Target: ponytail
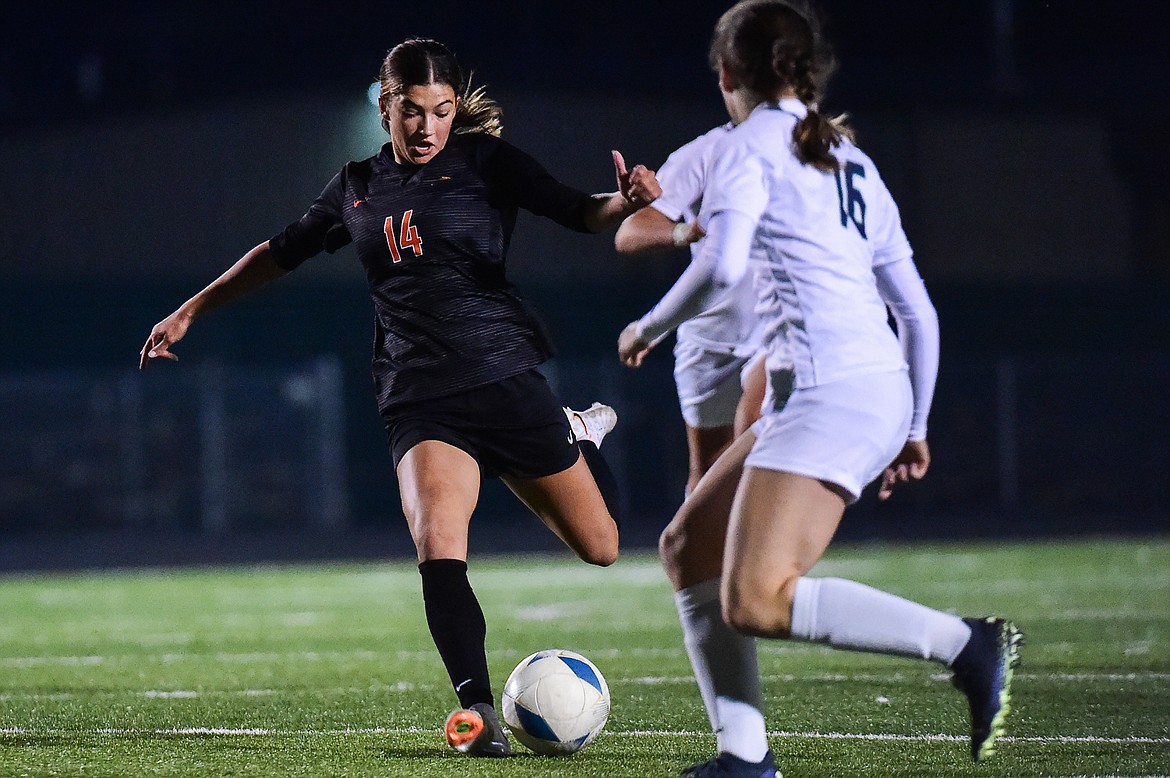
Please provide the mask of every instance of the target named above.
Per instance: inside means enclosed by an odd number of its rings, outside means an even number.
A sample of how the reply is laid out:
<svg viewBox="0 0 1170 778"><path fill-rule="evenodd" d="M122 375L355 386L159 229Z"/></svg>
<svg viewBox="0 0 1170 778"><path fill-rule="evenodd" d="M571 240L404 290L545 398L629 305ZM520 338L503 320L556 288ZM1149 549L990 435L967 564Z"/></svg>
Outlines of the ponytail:
<svg viewBox="0 0 1170 778"><path fill-rule="evenodd" d="M800 162L811 165L822 172L832 173L838 170L839 162L831 150L839 145L848 131L836 122L844 117L833 119L823 116L813 107L809 107L806 116L797 123L793 130L793 139L796 155Z"/></svg>
<svg viewBox="0 0 1170 778"><path fill-rule="evenodd" d="M483 133L499 137L502 131L502 109L497 102L487 96L484 86L472 89L469 76L453 120L453 128L456 133Z"/></svg>
<svg viewBox="0 0 1170 778"><path fill-rule="evenodd" d="M819 95L823 93L826 79L825 70L831 72L832 66L818 65L814 57L818 35L810 24L808 40L800 36L776 39L772 46L772 70L779 83L788 85L807 108L807 115L797 123L793 130L793 139L796 156L802 163L811 165L823 172L836 172L839 164L832 150L841 144L843 137L852 141L854 135L846 122L847 118L844 114L830 118L819 113L817 106ZM822 49L827 47L821 42Z"/></svg>
<svg viewBox="0 0 1170 778"><path fill-rule="evenodd" d="M822 33L823 23L818 10L807 0L741 0L721 17L716 27L709 53L710 62L715 68L726 67L734 73L745 87L763 99L774 100L790 91L808 108L807 115L799 121L793 131L794 152L800 161L825 172L836 171L838 162L832 151L845 139L852 140L852 132L846 124L844 115L832 118L821 115L817 108L837 64L831 48Z"/></svg>

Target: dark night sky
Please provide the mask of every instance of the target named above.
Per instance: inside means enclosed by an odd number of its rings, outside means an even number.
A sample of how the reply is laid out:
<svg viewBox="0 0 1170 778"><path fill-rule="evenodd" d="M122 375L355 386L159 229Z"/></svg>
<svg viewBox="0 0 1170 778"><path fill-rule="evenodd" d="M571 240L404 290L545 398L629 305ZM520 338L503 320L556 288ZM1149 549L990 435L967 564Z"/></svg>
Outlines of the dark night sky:
<svg viewBox="0 0 1170 778"><path fill-rule="evenodd" d="M729 3L706 0L667 3L642 0L593 0L585 3L460 1L340 3L304 0L275 3L118 0L104 3L53 4L7 12L20 18L0 25L0 128L11 130L130 112L170 110L180 105L307 89L349 89L372 80L385 49L407 36L433 36L450 45L481 82L506 90L537 89L613 92L684 92L709 83L704 55L713 22ZM1032 104L1047 110L1081 107L1087 98L1113 111L1166 112L1170 63L1165 4L1151 0L1109 5L1055 0L829 0L823 4L843 68L830 97L830 107L846 108L874 101L904 105L968 105L991 108Z"/></svg>

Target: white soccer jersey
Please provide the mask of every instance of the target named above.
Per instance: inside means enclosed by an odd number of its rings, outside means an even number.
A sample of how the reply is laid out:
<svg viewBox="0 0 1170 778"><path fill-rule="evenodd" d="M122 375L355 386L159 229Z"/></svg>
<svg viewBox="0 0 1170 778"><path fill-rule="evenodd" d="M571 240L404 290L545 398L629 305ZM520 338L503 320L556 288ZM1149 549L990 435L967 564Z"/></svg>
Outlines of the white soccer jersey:
<svg viewBox="0 0 1170 778"><path fill-rule="evenodd" d="M739 283L726 289L703 310L677 327L677 340L710 352L730 354L747 358L759 348L760 339L757 329L758 319L754 311L756 296L749 273ZM717 143L733 128L730 123L715 128L684 145L671 154L657 172L657 177L663 193L650 205L672 221L693 222L699 215L709 165ZM703 244L702 239L691 246L692 260L699 255Z"/></svg>
<svg viewBox="0 0 1170 778"><path fill-rule="evenodd" d="M756 312L763 321L769 368L794 364L796 388L814 386L853 376L901 369L907 366L898 339L888 325L887 310L875 284L874 267L912 257L912 251L901 226L897 208L870 158L847 140L833 150L840 164L836 176L802 163L795 157L791 139L794 126L807 110L798 99L760 104L743 123L721 138L713 155L699 221L705 230L712 216L725 210L745 215L756 225L750 258L759 298Z"/></svg>

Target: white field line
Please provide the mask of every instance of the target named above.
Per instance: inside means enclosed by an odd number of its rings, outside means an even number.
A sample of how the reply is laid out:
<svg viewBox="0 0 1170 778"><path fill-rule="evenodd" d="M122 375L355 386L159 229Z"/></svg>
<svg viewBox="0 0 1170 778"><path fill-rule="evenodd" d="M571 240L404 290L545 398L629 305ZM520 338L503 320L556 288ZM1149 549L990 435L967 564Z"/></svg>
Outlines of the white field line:
<svg viewBox="0 0 1170 778"><path fill-rule="evenodd" d="M47 736L101 736L124 737L153 736L229 736L306 737L330 737L354 735L433 735L437 730L429 727L319 729L315 730L284 730L264 728L239 728L205 727L148 729L144 728L99 728L87 730L77 729L33 729L21 727L0 728L0 735ZM845 740L894 742L945 742L968 743L969 737L965 735L930 734L909 735L880 733L803 732L797 731L775 730L767 732L768 737L819 740ZM1170 745L1170 737L1028 736L1003 736L997 742L1010 743L1143 745ZM711 737L711 732L684 730L605 730L608 736L631 737Z"/></svg>
<svg viewBox="0 0 1170 778"><path fill-rule="evenodd" d="M256 663L285 663L289 661L332 662L351 660L366 661L384 661L390 659L404 661L431 661L438 657L434 649L410 651L380 651L364 650L277 652L273 651L197 653L191 652L171 652L159 654L131 654L117 655L0 657L0 668L27 668L43 666L93 666L150 663L172 664L182 662L208 660L223 663L243 664ZM622 657L659 658L658 657L684 657L684 648L611 649L593 650L588 652L591 657L612 659ZM487 652L491 658L521 658L526 655L519 650L499 649Z"/></svg>
<svg viewBox="0 0 1170 778"><path fill-rule="evenodd" d="M905 673L876 674L870 673L855 673L849 674L833 673L807 674L767 674L760 676L763 683L777 682L794 683L798 682L821 683L848 682L896 683L926 679L933 681L950 681L951 675L946 673L932 673L928 677ZM1170 681L1170 672L1102 673L1017 673L1013 676L1018 680L1030 681L1079 682L1101 681L1106 682L1145 682ZM647 676L632 678L615 678L610 684L629 683L651 685L660 685L694 683L693 676Z"/></svg>
<svg viewBox="0 0 1170 778"><path fill-rule="evenodd" d="M142 697L149 699L183 699L229 697L264 697L284 695L307 694L333 697L352 694L409 693L419 691L434 691L446 688L444 683L421 683L409 681L400 681L392 684L374 683L363 686L335 687L315 689L308 691L264 688L239 690L215 689L200 691L179 689L138 691L130 690L79 692L0 692L0 702L91 700L106 698ZM925 680L941 683L950 679L947 675L915 677L900 675L859 674L855 675L833 674L808 674L804 675L765 675L760 679L765 683L842 683L846 682L897 683ZM690 685L696 683L691 676L612 677L608 683L613 687L625 686ZM1124 680L1149 680L1127 676ZM1073 681L1082 682L1085 678L1078 675ZM1032 676L1039 679L1048 676Z"/></svg>
<svg viewBox="0 0 1170 778"><path fill-rule="evenodd" d="M130 690L82 692L0 692L0 702L37 701L59 701L132 696L140 696L150 699L185 699L232 696L259 697L299 693L295 690L249 688L242 690L213 689L201 691L179 689L138 691ZM835 683L858 682L881 684L891 684L922 681L949 682L949 675L941 673L921 676L900 673L886 674L869 674L811 673L807 674L767 674L760 677L763 683ZM1080 673L1064 674L1017 673L1016 678L1023 681L1084 682L1148 682L1170 681L1170 673ZM420 683L409 681L399 681L391 684L373 683L364 686L332 687L312 690L309 694L331 696L348 694L399 693L445 688L442 683ZM609 679L610 686L633 685L649 686L664 685L689 685L695 682L692 676L673 676L613 677Z"/></svg>
<svg viewBox="0 0 1170 778"><path fill-rule="evenodd" d="M317 662L366 661L433 661L436 657L434 650L394 651L348 650L344 651L258 652L223 652L207 653L175 652L136 655L42 656L0 657L0 668L24 669L38 667L91 667L132 663L171 664L209 660L219 663L241 664L284 663L292 661ZM1139 671L1124 673L1016 673L1018 679L1066 682L1153 682L1170 680L1170 672ZM818 675L787 674L764 676L764 681L900 681L915 678L914 674L897 672L888 674L840 674ZM600 659L683 657L683 648L608 649L589 651L590 656ZM656 683L679 683L692 680L689 676L674 678L625 679L633 682ZM489 651L489 657L501 659L523 656L519 650L501 649ZM949 679L948 673L936 673L931 676L934 680ZM807 648L803 645L791 647L794 651Z"/></svg>

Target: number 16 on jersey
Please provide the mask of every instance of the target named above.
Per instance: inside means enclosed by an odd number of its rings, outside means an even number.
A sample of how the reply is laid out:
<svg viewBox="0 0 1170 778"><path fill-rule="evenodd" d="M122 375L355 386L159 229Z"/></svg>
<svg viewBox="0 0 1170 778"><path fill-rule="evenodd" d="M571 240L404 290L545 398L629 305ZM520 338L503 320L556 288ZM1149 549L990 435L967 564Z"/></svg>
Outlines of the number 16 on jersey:
<svg viewBox="0 0 1170 778"><path fill-rule="evenodd" d="M836 180L840 212L841 226L847 228L851 220L863 239L867 239L865 224L866 203L861 193L855 186L855 178L865 178L865 167L855 162L847 162L837 171Z"/></svg>

